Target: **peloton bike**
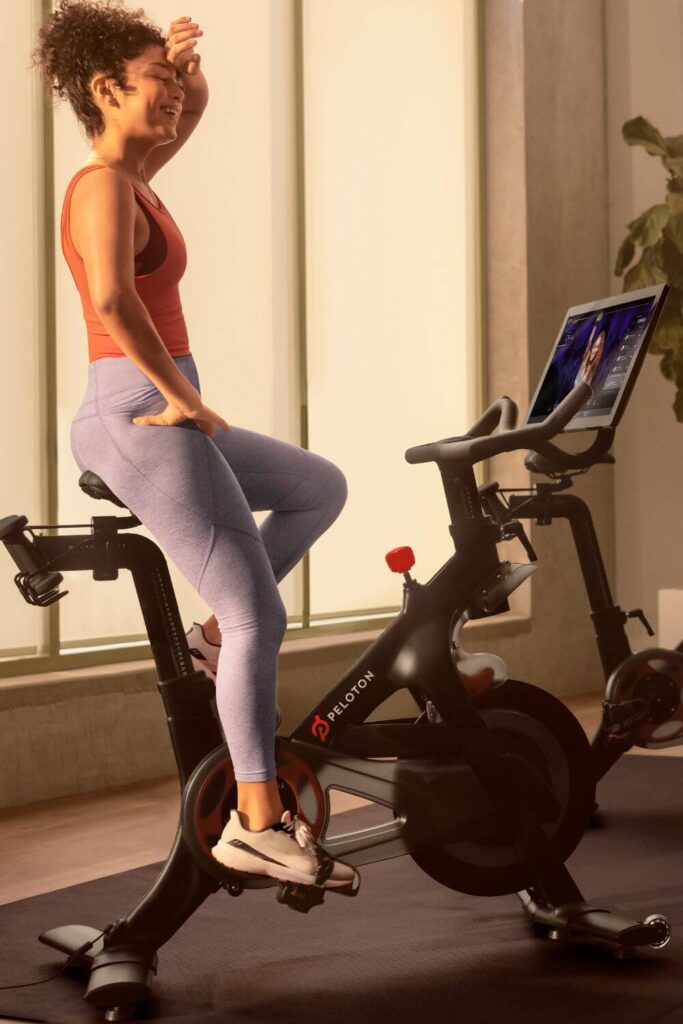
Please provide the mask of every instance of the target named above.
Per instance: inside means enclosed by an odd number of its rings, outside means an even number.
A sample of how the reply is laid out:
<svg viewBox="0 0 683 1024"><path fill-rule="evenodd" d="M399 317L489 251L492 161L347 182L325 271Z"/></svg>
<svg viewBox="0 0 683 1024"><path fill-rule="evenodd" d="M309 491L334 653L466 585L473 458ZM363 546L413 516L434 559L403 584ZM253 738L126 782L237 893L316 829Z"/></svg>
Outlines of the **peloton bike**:
<svg viewBox="0 0 683 1024"><path fill-rule="evenodd" d="M567 430L595 427L599 433L594 448L578 456L558 450L551 457L531 451L525 458L526 468L552 481L533 484L532 488L499 488L496 482L480 487L480 497L489 515L504 529L507 520L534 519L537 526L547 526L559 518L569 522L584 582L606 685L600 724L592 740L596 782L600 780L619 758L631 748L662 749L683 743L683 641L674 649L650 647L633 654L625 627L629 619L639 619L651 637L655 634L641 608L625 612L614 600L590 509L580 497L563 493L573 486L573 478L588 471L594 464L616 462L609 450L614 440L615 428L622 415L647 348L648 337L642 330L648 307L663 303L669 287L662 285L615 297L608 302L570 310L542 381L552 374L553 363L566 348L566 338L576 332L576 324L599 315L622 318L620 337L618 321L614 326L617 343L604 357L613 361L604 367L600 397L593 399L593 411L586 405L568 426ZM528 424L542 417L549 398L541 383L531 403ZM530 559L535 560L535 554L529 549Z"/></svg>
<svg viewBox="0 0 683 1024"><path fill-rule="evenodd" d="M423 585L410 575L414 555L409 547L393 549L386 557L392 571L404 573L402 610L288 736L276 735L276 767L283 806L302 816L327 854L357 866L408 854L432 879L453 890L485 897L516 893L538 933L556 941L574 936L606 943L620 956L640 946L664 947L672 934L667 919L657 913L635 921L585 900L564 863L581 839L593 809L595 785L590 746L581 726L561 701L537 687L507 678L505 664L494 655L467 655L459 642L465 622L509 610L508 597L536 568L498 559L497 543L513 537L527 541L521 523L509 520L503 529L482 510L473 469L474 464L504 451L533 450L552 457L557 450L551 442L591 396L591 387L580 382L542 422L515 429L518 407L505 395L492 404L467 434L409 448L404 455L410 464L437 462L445 490L456 553ZM94 580L114 580L123 567L132 573L158 674L182 791L178 829L171 851L151 889L129 913L102 929L70 924L43 933L39 940L69 955L65 966L81 965L89 970L84 998L112 1021L129 1019L149 993L158 962L157 953L207 897L222 887L235 898L248 889L278 885L277 901L304 914L322 903L326 890L228 871L210 853L237 799L231 760L215 710L213 682L202 672L194 672L165 558L150 538L123 532L141 523L134 515L93 517L89 534L46 537L19 514L0 519L0 538L20 570L14 579L26 601L43 607L64 597L61 571L92 571ZM351 793L389 808L394 818L364 829L326 838L331 788ZM408 689L421 712L418 718L366 721L376 708L401 687ZM126 507L99 477L86 470L78 482L86 494ZM463 681L482 676L488 667L488 688L471 697ZM357 886L343 894L356 897Z"/></svg>

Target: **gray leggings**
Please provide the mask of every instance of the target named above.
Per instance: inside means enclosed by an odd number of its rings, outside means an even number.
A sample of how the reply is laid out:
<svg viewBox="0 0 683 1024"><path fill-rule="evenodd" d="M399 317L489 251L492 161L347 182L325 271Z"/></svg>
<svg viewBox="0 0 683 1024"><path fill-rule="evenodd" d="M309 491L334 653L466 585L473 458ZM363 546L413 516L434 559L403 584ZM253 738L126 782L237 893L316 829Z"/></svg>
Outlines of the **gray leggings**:
<svg viewBox="0 0 683 1024"><path fill-rule="evenodd" d="M109 358L89 363L87 390L71 425L71 450L80 469L96 472L141 521L168 556L215 613L222 636L216 687L217 709L238 781L262 781L275 777L274 735L277 659L288 619L277 585L340 514L347 497L346 478L334 463L305 449L231 424L230 410L214 406L231 427L227 434L219 426L211 439L190 419L172 427L131 423L134 416L160 413L167 405L163 395L128 357ZM199 391L200 386L194 358L190 355L174 358L176 365ZM259 528L251 511L272 510Z"/></svg>

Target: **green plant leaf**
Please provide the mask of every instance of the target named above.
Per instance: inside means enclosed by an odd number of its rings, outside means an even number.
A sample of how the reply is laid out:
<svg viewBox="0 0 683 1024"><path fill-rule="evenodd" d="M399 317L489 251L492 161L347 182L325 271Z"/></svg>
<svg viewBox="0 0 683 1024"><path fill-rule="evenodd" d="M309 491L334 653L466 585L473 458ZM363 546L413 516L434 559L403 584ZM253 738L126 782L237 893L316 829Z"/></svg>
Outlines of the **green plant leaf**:
<svg viewBox="0 0 683 1024"><path fill-rule="evenodd" d="M629 235L624 240L619 250L614 270L614 276L621 276L624 272L631 262L635 254L635 247Z"/></svg>
<svg viewBox="0 0 683 1024"><path fill-rule="evenodd" d="M668 157L665 157L661 159L663 164L674 176L676 182L680 185L683 180L683 157L672 158Z"/></svg>
<svg viewBox="0 0 683 1024"><path fill-rule="evenodd" d="M674 381L674 372L671 364L673 353L671 350L667 350L661 359L659 364L660 370L663 376L670 381ZM652 346L649 347L648 354L654 354L652 351Z"/></svg>
<svg viewBox="0 0 683 1024"><path fill-rule="evenodd" d="M665 378L676 384L677 388L683 388L683 361L679 352L668 349L660 361L660 369Z"/></svg>
<svg viewBox="0 0 683 1024"><path fill-rule="evenodd" d="M674 288L683 292L683 255L669 234L668 225L658 245L659 251L659 259L665 280Z"/></svg>
<svg viewBox="0 0 683 1024"><path fill-rule="evenodd" d="M683 135L679 135L677 136L670 136L663 139L667 154L671 157L683 157Z"/></svg>
<svg viewBox="0 0 683 1024"><path fill-rule="evenodd" d="M673 136L664 138L664 142L666 150L666 156L662 157L662 162L667 169L680 181L683 170L683 136Z"/></svg>
<svg viewBox="0 0 683 1024"><path fill-rule="evenodd" d="M674 216L670 217L664 229L664 236L671 240L681 254L683 254L683 212Z"/></svg>
<svg viewBox="0 0 683 1024"><path fill-rule="evenodd" d="M673 407L676 417L679 422L683 423L683 389L678 389L676 395L672 408Z"/></svg>
<svg viewBox="0 0 683 1024"><path fill-rule="evenodd" d="M668 279L661 262L663 239L654 246L643 250L640 261L625 274L623 291L636 290L669 280ZM681 279L681 285L683 288L683 262L680 267ZM670 242L670 246L677 252L675 246Z"/></svg>
<svg viewBox="0 0 683 1024"><path fill-rule="evenodd" d="M660 355L660 372L677 387L673 407L677 421L683 423L683 135L665 137L644 117L636 117L622 124L622 134L627 144L643 146L648 153L659 157L669 173L666 202L651 207L628 225L629 233L619 249L615 266L615 275L620 276L633 260L637 245L642 249L639 262L625 272L623 288L624 292L667 281L671 289L648 351Z"/></svg>
<svg viewBox="0 0 683 1024"><path fill-rule="evenodd" d="M625 141L630 145L642 145L649 154L664 157L668 156L665 140L659 131L647 120L640 116L623 123L622 132Z"/></svg>
<svg viewBox="0 0 683 1024"><path fill-rule="evenodd" d="M681 309L681 293L672 288L669 294L654 334L650 342L648 350L650 354L665 354L665 359L670 352L683 351L683 313ZM664 361L660 365L664 374Z"/></svg>
<svg viewBox="0 0 683 1024"><path fill-rule="evenodd" d="M628 225L630 239L634 244L643 248L647 248L654 245L660 239L663 229L669 220L670 214L668 203L661 203L651 207Z"/></svg>
<svg viewBox="0 0 683 1024"><path fill-rule="evenodd" d="M683 192L669 190L667 197L667 204L670 213L670 217L674 217L683 212Z"/></svg>

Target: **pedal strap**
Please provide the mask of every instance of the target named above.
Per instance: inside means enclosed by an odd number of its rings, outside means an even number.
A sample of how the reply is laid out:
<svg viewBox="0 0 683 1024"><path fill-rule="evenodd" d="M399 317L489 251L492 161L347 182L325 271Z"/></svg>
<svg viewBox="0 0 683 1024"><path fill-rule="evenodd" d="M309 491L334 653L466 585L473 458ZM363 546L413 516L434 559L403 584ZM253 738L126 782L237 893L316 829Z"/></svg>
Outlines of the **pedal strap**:
<svg viewBox="0 0 683 1024"><path fill-rule="evenodd" d="M316 846L316 854L318 861L318 869L314 884L317 886L322 886L332 873L334 866L334 860Z"/></svg>

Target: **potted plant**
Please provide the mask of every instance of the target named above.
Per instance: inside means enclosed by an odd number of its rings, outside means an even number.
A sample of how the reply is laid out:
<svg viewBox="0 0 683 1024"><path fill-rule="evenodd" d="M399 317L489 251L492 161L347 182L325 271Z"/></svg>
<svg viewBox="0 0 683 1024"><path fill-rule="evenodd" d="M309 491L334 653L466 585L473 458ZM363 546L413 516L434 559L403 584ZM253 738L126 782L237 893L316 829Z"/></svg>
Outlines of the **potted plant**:
<svg viewBox="0 0 683 1024"><path fill-rule="evenodd" d="M614 271L616 276L624 276L623 291L629 291L667 281L671 290L656 333L650 345L649 353L661 356L660 367L662 374L676 386L676 392L673 406L677 421L683 422L683 135L665 137L645 118L637 117L624 123L622 133L627 144L643 146L650 155L659 156L668 173L665 201L649 208L627 226L628 233L619 250ZM634 263L636 251L640 249L638 261Z"/></svg>

